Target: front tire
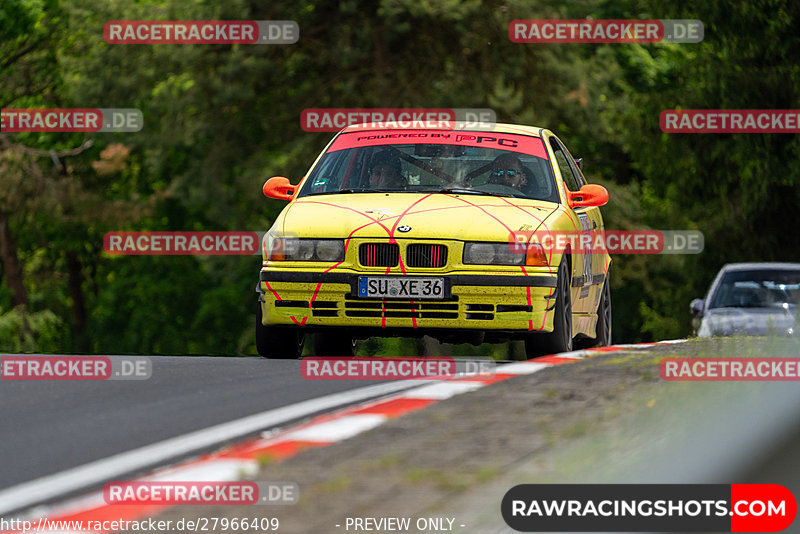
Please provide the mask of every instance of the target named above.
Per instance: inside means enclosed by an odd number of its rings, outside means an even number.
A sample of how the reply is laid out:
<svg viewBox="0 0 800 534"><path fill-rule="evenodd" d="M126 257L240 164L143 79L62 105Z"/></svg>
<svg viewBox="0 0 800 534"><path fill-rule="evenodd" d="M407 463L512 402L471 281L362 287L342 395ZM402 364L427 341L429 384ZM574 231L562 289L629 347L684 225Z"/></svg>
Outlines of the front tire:
<svg viewBox="0 0 800 534"><path fill-rule="evenodd" d="M296 359L300 357L303 351L305 335L302 329L298 328L279 326L264 326L262 323L262 307L259 301L256 317L256 326L255 330L256 344L257 351L262 357L270 359Z"/></svg>
<svg viewBox="0 0 800 534"><path fill-rule="evenodd" d="M525 340L526 357L530 358L573 350L572 327L572 314L570 288L571 284L567 260L565 258L560 264L557 277L556 298L553 321L554 325L553 331L549 333L530 334Z"/></svg>

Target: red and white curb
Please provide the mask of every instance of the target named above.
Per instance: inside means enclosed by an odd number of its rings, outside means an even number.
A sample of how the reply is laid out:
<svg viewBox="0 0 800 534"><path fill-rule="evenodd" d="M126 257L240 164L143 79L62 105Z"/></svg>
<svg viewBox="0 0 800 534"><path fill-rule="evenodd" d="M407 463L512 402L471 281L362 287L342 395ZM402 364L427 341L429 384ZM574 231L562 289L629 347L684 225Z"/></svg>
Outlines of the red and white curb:
<svg viewBox="0 0 800 534"><path fill-rule="evenodd" d="M569 352L498 366L496 374L489 378L460 378L429 383L313 418L306 422L280 430L262 433L259 437L226 447L219 451L166 468L160 469L135 480L140 481L167 481L200 482L229 481L256 476L259 470L259 459L282 460L295 455L301 450L329 445L349 438L378 426L390 419L419 410L436 402L520 375L532 374L552 366L571 363L602 353L620 351L633 348L648 348L656 345L682 343L685 339L658 342L621 345ZM106 504L101 489L77 498L51 506L41 506L27 510L19 519L30 521L37 533L68 534L76 531L69 528L70 523L83 522L138 521L171 507L166 505L132 505ZM80 533L109 531L83 529ZM1 532L11 534L23 531L6 530Z"/></svg>

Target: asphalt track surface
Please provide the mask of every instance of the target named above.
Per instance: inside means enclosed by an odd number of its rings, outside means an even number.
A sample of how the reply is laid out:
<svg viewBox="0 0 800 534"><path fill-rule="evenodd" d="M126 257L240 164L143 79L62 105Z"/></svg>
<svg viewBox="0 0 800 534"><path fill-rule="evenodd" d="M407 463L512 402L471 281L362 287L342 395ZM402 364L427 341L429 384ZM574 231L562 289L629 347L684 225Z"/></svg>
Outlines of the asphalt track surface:
<svg viewBox="0 0 800 534"><path fill-rule="evenodd" d="M152 376L148 380L132 381L0 381L0 491L43 477L127 451L262 412L295 404L304 401L380 383L365 381L315 381L302 379L299 360L267 360L258 358L179 357L154 356ZM231 436L231 441L239 441L243 435ZM201 449L181 456L195 456ZM217 449L218 444L205 450Z"/></svg>

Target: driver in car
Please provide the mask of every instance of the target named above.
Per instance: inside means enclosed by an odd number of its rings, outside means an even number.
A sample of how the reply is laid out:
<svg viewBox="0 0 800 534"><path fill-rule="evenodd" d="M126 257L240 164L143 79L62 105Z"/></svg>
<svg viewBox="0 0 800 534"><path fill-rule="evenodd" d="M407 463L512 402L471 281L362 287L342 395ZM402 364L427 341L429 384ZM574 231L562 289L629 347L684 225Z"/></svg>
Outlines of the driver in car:
<svg viewBox="0 0 800 534"><path fill-rule="evenodd" d="M401 165L400 158L387 149L374 155L370 163L369 176L369 186L373 189L401 189L405 188L405 181L401 173Z"/></svg>
<svg viewBox="0 0 800 534"><path fill-rule="evenodd" d="M521 191L528 181L521 160L516 156L510 153L506 153L497 157L492 164L492 171L489 183L508 186Z"/></svg>

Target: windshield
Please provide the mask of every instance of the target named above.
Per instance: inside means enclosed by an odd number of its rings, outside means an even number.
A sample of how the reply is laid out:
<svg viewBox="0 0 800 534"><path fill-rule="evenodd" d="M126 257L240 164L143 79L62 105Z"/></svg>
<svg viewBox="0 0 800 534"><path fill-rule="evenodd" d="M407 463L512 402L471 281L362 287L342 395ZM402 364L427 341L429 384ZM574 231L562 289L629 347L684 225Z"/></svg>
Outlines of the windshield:
<svg viewBox="0 0 800 534"><path fill-rule="evenodd" d="M736 307L749 308L783 306L785 304L796 306L800 300L800 270L755 270L751 271L734 271L725 273L712 301L710 308Z"/></svg>
<svg viewBox="0 0 800 534"><path fill-rule="evenodd" d="M374 192L446 192L464 194L479 194L543 200L559 202L558 193L544 149L540 153L543 157L495 148L438 143L434 144L384 144L334 150L335 145L324 155L302 187L298 197L322 194ZM540 142L539 138L528 138Z"/></svg>

